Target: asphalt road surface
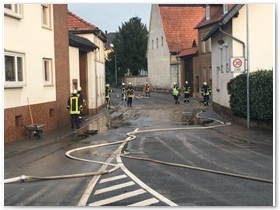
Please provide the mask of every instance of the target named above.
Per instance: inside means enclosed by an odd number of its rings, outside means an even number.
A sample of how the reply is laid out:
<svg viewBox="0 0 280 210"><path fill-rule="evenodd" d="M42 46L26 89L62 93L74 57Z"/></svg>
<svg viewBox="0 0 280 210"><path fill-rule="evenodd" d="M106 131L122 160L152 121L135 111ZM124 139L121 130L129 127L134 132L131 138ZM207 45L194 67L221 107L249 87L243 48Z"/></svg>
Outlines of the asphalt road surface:
<svg viewBox="0 0 280 210"><path fill-rule="evenodd" d="M181 97L179 105L175 105L172 96L167 93L152 93L150 98L143 97L142 92L136 92L132 107L127 107L125 102L121 101L120 90L115 90L112 94L111 110L101 114L94 122L85 123L81 130L98 129L99 134L84 136L77 132L43 146L17 154L5 154L5 179L22 175L45 176L75 174L112 170L114 172L100 175L76 178L38 181L30 181L5 184L4 189L4 206L11 206L153 206L273 206L273 184L269 182L273 177L273 146L248 143L231 138L223 133L220 121L196 118L201 111L211 111L211 107L205 107L196 100L191 99L190 103L184 104ZM66 157L65 152L73 150L71 155L87 161L74 160ZM88 146L93 147L77 150L75 149ZM135 132L130 136L126 134L130 132Z"/></svg>

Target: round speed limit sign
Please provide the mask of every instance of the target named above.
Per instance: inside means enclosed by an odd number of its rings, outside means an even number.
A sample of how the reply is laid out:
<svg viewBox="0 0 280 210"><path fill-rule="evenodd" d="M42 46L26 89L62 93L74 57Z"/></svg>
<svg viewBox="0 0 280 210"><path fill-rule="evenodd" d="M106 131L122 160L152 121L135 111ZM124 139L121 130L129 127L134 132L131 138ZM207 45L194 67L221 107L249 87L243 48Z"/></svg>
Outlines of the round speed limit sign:
<svg viewBox="0 0 280 210"><path fill-rule="evenodd" d="M233 66L236 68L240 68L241 67L243 62L242 61L241 59L237 58L233 60Z"/></svg>
<svg viewBox="0 0 280 210"><path fill-rule="evenodd" d="M231 70L232 72L236 72L236 71L240 72L244 71L244 58L242 57L233 57L235 58L231 58Z"/></svg>

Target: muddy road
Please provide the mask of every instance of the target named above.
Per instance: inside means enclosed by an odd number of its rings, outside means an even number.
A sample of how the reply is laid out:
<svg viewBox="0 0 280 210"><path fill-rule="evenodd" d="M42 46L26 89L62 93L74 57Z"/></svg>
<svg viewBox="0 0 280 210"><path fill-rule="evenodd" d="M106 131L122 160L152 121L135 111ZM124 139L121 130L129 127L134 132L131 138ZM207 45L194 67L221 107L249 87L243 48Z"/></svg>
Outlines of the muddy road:
<svg viewBox="0 0 280 210"><path fill-rule="evenodd" d="M143 97L142 92L136 92L132 107L127 107L125 102L121 101L120 90L115 90L112 94L111 110L102 113L97 118L86 121L80 130L54 143L17 155L5 156L5 178L26 174L40 176L61 175L79 173L97 172L101 170L112 170L112 173L78 178L25 182L5 184L5 205L12 206L126 206L130 205L147 206L271 206L273 202L273 150L273 146L249 143L226 133L225 128L230 126L229 122L214 113L211 107L205 107L196 100L191 99L190 103L184 104L182 97L179 104L174 104L172 95L167 93L152 93L150 98ZM70 155L87 161L74 160L66 157L65 153L73 150ZM98 129L98 133L93 132Z"/></svg>

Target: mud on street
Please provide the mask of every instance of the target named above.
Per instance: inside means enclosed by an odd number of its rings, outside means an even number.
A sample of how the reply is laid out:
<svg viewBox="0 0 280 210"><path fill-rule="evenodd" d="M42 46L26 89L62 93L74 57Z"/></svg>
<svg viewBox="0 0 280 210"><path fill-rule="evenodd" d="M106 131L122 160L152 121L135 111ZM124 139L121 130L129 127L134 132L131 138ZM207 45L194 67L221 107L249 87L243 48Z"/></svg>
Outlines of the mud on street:
<svg viewBox="0 0 280 210"><path fill-rule="evenodd" d="M222 124L226 121L212 111L211 106L205 107L197 101L193 100L186 104L182 103L175 105L170 94L153 93L151 98L144 98L139 91L134 99L132 107L127 107L125 102L121 102L118 89L112 95L112 106L110 111L103 112L94 120L86 119L81 128L62 140L57 141L23 153L18 157L14 154L7 155L5 165L9 166L5 172L5 178L22 174L43 176L51 174L55 175L81 173L86 173L99 170L101 165L96 162L104 163L108 158L114 157L115 151L121 144L76 151L72 153L75 157L94 161L90 163L77 161L65 157L65 152L87 146L104 145L127 139L127 133L135 131L136 138L123 146L121 155L119 160L112 160L107 169L111 169L120 161L124 167L97 178L93 177L25 183L20 183L5 185L5 205L64 206L70 205L93 206L105 205L110 206L145 205L162 206L174 205L185 206L261 206L272 205L273 199L273 183L222 174L227 173L255 178L260 178L269 181L273 179L273 146L269 144L262 144L244 141L243 131L239 127ZM115 177L126 177L127 182L119 181L104 185L101 181ZM221 174L210 173L206 171L195 170L181 166L187 166L222 172ZM127 185L123 188L107 191L113 186ZM252 131L253 136L261 137L261 134L256 131ZM130 170L129 174L123 172ZM92 182L96 183L90 186ZM85 198L86 194L90 195Z"/></svg>

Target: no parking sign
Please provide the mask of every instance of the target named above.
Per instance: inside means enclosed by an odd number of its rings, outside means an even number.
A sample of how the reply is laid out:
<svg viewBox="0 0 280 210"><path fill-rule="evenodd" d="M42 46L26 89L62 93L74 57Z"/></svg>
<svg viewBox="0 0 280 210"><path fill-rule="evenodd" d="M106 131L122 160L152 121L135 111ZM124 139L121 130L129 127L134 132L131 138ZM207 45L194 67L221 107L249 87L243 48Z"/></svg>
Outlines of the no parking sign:
<svg viewBox="0 0 280 210"><path fill-rule="evenodd" d="M232 57L231 60L231 72L244 72L244 65L245 65L244 61L244 57Z"/></svg>

